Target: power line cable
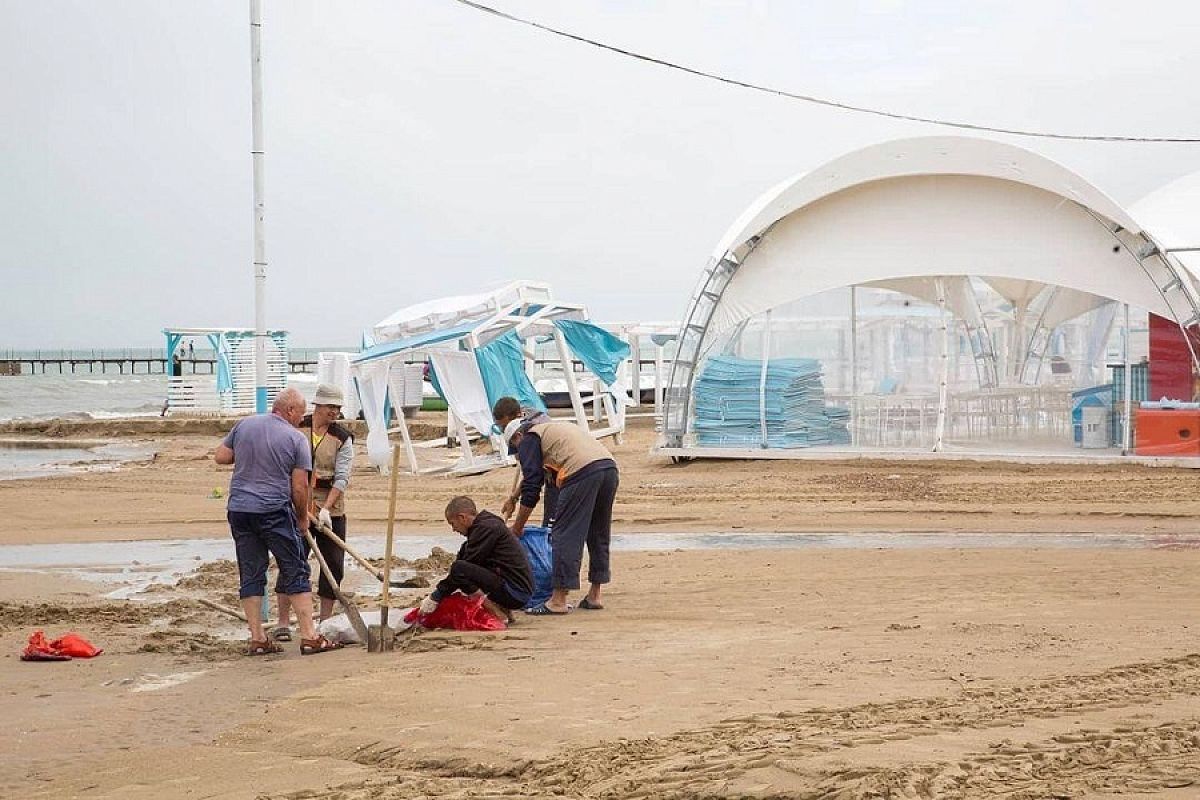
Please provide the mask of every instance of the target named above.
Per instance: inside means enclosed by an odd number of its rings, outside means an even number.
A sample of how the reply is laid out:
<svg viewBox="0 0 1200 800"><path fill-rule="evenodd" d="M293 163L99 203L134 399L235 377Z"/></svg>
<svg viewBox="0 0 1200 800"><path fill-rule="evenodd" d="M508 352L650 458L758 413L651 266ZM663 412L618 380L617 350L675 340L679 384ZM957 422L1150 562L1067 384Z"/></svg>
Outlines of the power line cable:
<svg viewBox="0 0 1200 800"><path fill-rule="evenodd" d="M1200 138L1072 134L999 127L892 112L788 91L727 77L608 44L531 20L516 16L472 0L452 0L462 5L496 17L627 57L729 85L790 99L842 110L898 120L928 124L959 129L1044 139L1095 142L1165 143L1200 143Z"/></svg>

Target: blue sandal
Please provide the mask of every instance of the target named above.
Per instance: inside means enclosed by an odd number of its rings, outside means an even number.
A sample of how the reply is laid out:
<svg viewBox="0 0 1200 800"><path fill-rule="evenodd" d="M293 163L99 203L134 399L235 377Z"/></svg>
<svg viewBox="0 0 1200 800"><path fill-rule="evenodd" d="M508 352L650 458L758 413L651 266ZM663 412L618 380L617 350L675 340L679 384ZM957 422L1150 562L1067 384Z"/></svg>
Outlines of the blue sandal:
<svg viewBox="0 0 1200 800"><path fill-rule="evenodd" d="M545 603L525 610L526 615L542 616L547 615L565 615L570 613L571 608L569 605L567 611L558 611L551 609Z"/></svg>

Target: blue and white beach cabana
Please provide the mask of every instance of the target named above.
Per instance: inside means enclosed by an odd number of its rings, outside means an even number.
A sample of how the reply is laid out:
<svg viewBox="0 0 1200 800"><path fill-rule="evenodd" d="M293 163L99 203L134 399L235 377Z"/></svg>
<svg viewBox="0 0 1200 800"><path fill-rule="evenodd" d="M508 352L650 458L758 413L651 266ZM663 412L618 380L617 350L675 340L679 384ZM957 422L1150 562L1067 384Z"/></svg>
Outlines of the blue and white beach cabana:
<svg viewBox="0 0 1200 800"><path fill-rule="evenodd" d="M167 328L163 330L166 339L168 385L165 412L189 414L249 414L255 412L256 402L255 333L253 329L235 328ZM271 330L267 344L268 404L286 387L288 370L288 331ZM175 356L189 340L201 340L212 351L216 366L211 375L190 374L171 376L171 365Z"/></svg>
<svg viewBox="0 0 1200 800"><path fill-rule="evenodd" d="M574 421L598 438L622 433L626 398L616 372L629 353L628 344L589 322L585 306L554 300L549 285L516 281L489 293L441 298L400 309L376 325L369 333L370 345L351 360L351 373L356 381L368 430L367 447L371 461L382 468L388 461L388 433L400 433L411 472L440 471L448 467L422 468L418 462L417 449L444 444L446 439L415 442L403 414L398 414L396 427L388 428L388 406L406 394L414 369L422 371L428 362L431 382L448 405L447 431L458 440L462 455L457 464L448 468L458 474L481 472L511 463L493 427L491 407L500 396L515 396L527 407L546 408L528 373L533 363L531 340L553 340L567 385ZM596 428L590 427L572 364L577 359L607 388L602 399L605 422ZM491 441L493 454L480 457L470 447L472 432Z"/></svg>

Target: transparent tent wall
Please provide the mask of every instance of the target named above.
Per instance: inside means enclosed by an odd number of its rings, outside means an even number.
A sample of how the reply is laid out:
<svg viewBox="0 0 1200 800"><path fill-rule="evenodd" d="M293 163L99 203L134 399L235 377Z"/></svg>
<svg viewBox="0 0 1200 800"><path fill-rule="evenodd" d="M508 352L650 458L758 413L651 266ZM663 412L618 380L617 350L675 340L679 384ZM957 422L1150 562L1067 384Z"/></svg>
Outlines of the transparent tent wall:
<svg viewBox="0 0 1200 800"><path fill-rule="evenodd" d="M1125 332L1123 306L1065 290L1038 292L1048 299L1039 307L1019 309L977 278L965 285L970 302L939 303L896 291L872 287L843 288L793 302L750 319L706 348L693 388L688 443L703 447L754 448L817 448L1022 453L1066 453L1081 448L1103 450L1119 446L1122 405L1112 373L1123 372ZM1145 311L1131 312L1130 348L1135 380L1147 356ZM1081 441L1081 409L1103 409L1103 431ZM1084 411L1094 429L1102 411Z"/></svg>

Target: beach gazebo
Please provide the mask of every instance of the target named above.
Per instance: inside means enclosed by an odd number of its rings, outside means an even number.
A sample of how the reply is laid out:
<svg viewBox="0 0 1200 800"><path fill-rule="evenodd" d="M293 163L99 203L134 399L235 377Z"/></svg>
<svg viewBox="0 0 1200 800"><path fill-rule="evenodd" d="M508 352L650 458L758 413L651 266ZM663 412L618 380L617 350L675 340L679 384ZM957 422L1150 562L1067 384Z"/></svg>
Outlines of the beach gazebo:
<svg viewBox="0 0 1200 800"><path fill-rule="evenodd" d="M570 401L572 418L595 437L619 436L624 428L625 389L617 370L629 354L629 346L614 335L589 322L585 305L556 301L548 285L518 280L490 292L436 299L399 309L370 330L366 348L350 360L350 372L356 383L368 430L367 449L372 462L383 467L388 457L388 433L399 433L411 472L428 472L448 469L457 474L478 473L511 463L492 424L491 407L500 396L516 396L524 406L546 409L530 377L533 361L533 341L552 341ZM418 384L427 363L433 388L447 402L447 431L458 441L462 456L453 467L420 465L417 450L447 444L448 437L416 441L403 414L398 414L396 427L389 427L389 407L401 406L399 399L410 394L414 373ZM591 426L579 390L576 360L603 386L603 423ZM481 436L492 444L491 455L475 454L470 440Z"/></svg>
<svg viewBox="0 0 1200 800"><path fill-rule="evenodd" d="M767 191L721 237L687 304L666 397L660 452L673 456L762 457L899 452L1060 458L1087 449L1093 452L1200 455L1200 413L1194 410L1200 306L1195 230L1152 225L1064 166L1010 144L964 137L928 137L887 142L845 155ZM1150 433L1155 413L1170 411L1196 416L1194 439L1173 450ZM1165 398L1168 408L1148 408L1140 401ZM1186 218L1168 198L1156 204ZM1143 416L1145 437L1134 432Z"/></svg>
<svg viewBox="0 0 1200 800"><path fill-rule="evenodd" d="M192 327L165 327L168 385L164 413L203 414L254 414L256 407L256 373L255 330L246 328ZM288 371L288 331L272 330L268 332L267 350L268 404L286 387ZM212 353L213 371L209 374L172 375L172 364L183 343L196 338L207 344Z"/></svg>

